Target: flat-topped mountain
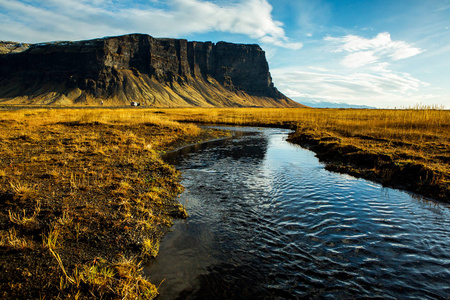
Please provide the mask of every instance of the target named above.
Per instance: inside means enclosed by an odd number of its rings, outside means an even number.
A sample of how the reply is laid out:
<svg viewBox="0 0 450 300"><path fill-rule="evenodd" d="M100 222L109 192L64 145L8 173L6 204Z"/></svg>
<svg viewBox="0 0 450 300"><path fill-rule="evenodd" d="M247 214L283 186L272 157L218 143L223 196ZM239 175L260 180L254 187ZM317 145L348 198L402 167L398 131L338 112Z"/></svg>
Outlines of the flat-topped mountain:
<svg viewBox="0 0 450 300"><path fill-rule="evenodd" d="M131 34L122 36L74 42L60 42L33 44L17 44L10 42L0 42L0 103L31 104L50 104L61 105L82 104L99 105L102 101L107 105L126 105L133 101L139 102L143 105L159 107L243 107L259 106L270 107L298 107L303 106L283 95L273 85L264 51L257 45L234 44L230 43L192 42L182 39L161 39L142 34Z"/></svg>

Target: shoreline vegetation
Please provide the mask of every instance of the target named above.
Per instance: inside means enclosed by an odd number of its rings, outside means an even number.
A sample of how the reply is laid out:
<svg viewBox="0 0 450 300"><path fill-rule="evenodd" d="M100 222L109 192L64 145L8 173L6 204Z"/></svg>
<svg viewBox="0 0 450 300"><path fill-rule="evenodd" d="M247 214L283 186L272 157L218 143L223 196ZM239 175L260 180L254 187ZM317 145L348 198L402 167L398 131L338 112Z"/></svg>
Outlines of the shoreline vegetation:
<svg viewBox="0 0 450 300"><path fill-rule="evenodd" d="M75 108L65 109L4 106L0 114L0 250L2 263L0 290L2 299L85 299L92 298L151 299L157 296L157 283L149 283L141 274L141 264L157 255L160 240L170 227L174 218L185 218L188 212L175 198L183 189L179 182L179 172L162 161L161 154L185 145L230 136L229 132L202 129L193 123L280 127L294 129L288 140L314 150L329 170L346 173L379 182L386 186L401 188L445 202L450 203L450 111L426 108L400 110L233 108L204 109L200 108L167 109L139 108Z"/></svg>

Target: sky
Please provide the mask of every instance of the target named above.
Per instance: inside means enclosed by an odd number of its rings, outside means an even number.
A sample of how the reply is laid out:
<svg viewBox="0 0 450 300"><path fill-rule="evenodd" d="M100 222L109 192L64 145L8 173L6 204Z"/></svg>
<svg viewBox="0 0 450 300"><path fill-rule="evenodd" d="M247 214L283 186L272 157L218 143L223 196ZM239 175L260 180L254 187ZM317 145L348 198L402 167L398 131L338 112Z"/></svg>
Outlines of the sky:
<svg viewBox="0 0 450 300"><path fill-rule="evenodd" d="M450 108L450 0L233 0L0 0L0 40L32 43L62 40L72 41L133 33L144 33L156 37L184 38L189 40L259 44L266 53L275 86L288 97L305 104L330 103L341 103L382 108L404 108L418 106L432 106Z"/></svg>

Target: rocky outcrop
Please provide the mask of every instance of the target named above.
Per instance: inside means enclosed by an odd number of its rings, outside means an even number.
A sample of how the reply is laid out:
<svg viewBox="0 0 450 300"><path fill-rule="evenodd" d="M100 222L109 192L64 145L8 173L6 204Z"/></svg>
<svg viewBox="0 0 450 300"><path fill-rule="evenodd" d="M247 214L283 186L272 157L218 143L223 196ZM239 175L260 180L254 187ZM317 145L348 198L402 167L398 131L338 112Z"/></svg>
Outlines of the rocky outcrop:
<svg viewBox="0 0 450 300"><path fill-rule="evenodd" d="M15 53L23 52L24 51L28 49L30 45L29 44L12 42L8 41L0 41L0 54Z"/></svg>
<svg viewBox="0 0 450 300"><path fill-rule="evenodd" d="M0 101L14 103L53 104L97 104L101 101L111 105L121 105L136 101L145 105L170 107L177 106L257 106L296 107L301 105L291 100L279 92L273 85L264 51L257 45L248 45L220 42L216 44L209 42L191 42L181 39L158 39L142 33L84 41L33 44L25 51L0 55Z"/></svg>

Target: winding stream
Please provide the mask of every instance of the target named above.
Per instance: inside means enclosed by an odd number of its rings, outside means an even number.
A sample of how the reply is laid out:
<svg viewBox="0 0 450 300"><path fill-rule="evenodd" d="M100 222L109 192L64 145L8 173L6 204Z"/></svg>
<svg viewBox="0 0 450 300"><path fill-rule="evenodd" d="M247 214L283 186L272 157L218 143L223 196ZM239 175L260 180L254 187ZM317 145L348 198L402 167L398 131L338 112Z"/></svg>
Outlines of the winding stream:
<svg viewBox="0 0 450 300"><path fill-rule="evenodd" d="M425 200L402 191L386 188L365 180L326 171L312 152L287 142L287 130L271 129L239 128L250 133L233 139L196 146L196 149L184 149L172 157L177 168L183 172L182 183L187 190L180 196L180 203L186 203L190 217L186 220L177 221L162 241L159 257L144 269L151 281L157 284L162 281L159 299L273 299L326 298L433 299L449 299L450 292L450 210L448 206Z"/></svg>

